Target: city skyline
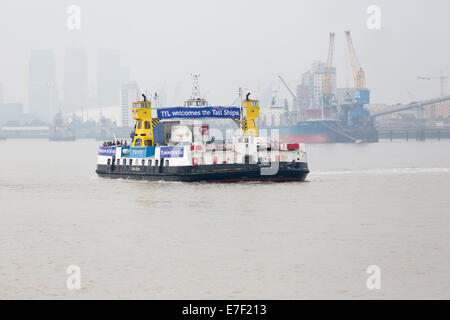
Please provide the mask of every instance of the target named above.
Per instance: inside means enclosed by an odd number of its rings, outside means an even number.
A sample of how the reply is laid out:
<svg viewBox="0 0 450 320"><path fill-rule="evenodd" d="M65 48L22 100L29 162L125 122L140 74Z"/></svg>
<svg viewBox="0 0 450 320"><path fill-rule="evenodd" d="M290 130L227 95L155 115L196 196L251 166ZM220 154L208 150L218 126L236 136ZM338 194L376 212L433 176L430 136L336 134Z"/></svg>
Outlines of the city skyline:
<svg viewBox="0 0 450 320"><path fill-rule="evenodd" d="M352 82L349 70L345 46L344 30L351 30L359 59L366 72L368 85L374 102L393 104L431 97L439 95L439 84L435 81L418 81L418 75L435 76L441 69L449 70L449 44L443 40L449 23L445 16L450 3L434 0L412 6L406 1L376 1L381 9L381 30L369 30L366 25L369 16L365 10L373 3L361 0L356 4L346 0L337 3L325 0L315 3L301 3L294 1L282 1L282 5L274 6L272 1L238 3L233 1L213 5L203 1L195 1L189 4L178 2L175 7L160 1L151 5L133 1L127 6L105 2L76 1L81 10L81 29L69 30L66 25L68 15L66 10L70 2L45 1L27 4L26 8L16 3L7 3L0 14L1 21L6 27L0 33L4 42L3 58L0 62L1 80L5 85L5 95L8 100L27 102L23 94L26 90L26 57L33 49L52 49L57 66L63 61L65 48L78 45L87 49L90 92L96 92L96 52L106 47L120 51L123 64L129 66L133 72L133 79L149 91L159 91L164 85L169 97L175 94L178 81L183 84L176 101L182 101L190 92L190 73L200 73L202 89L211 103L229 103L235 99L237 89L241 86L257 92L281 74L293 87L310 64L317 60L326 61L328 32L336 32L335 66L337 70L337 87L344 87ZM16 41L5 32L12 29L20 41ZM242 25L238 22L251 18L254 23ZM55 77L60 84L63 77L60 69ZM171 24L164 20L164 16L170 16ZM30 30L34 31L36 37L30 37Z"/></svg>

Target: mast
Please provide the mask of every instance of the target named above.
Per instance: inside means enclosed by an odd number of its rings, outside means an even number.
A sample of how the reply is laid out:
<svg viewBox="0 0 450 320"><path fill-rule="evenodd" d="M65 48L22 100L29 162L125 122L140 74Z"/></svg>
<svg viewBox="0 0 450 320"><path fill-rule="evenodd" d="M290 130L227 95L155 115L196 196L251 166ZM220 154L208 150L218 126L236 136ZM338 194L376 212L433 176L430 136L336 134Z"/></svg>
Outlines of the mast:
<svg viewBox="0 0 450 320"><path fill-rule="evenodd" d="M193 83L192 94L190 99L197 100L197 99L201 99L199 84L199 80L200 74L191 74L191 75L193 79Z"/></svg>
<svg viewBox="0 0 450 320"><path fill-rule="evenodd" d="M240 131L239 134L242 135L243 135L243 130L242 126L243 122L243 89L241 88L240 87L238 91L239 92L240 110L239 130Z"/></svg>

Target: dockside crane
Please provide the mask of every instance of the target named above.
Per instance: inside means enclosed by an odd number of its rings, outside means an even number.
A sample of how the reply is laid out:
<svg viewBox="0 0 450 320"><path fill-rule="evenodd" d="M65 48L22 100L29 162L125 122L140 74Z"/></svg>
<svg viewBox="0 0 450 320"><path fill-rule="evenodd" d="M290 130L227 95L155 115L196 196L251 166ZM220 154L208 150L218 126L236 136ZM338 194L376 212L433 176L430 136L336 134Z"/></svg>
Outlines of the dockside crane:
<svg viewBox="0 0 450 320"><path fill-rule="evenodd" d="M282 76L279 75L278 77L291 96L292 96L294 105L294 110L291 112L287 112L288 118L287 122L291 122L294 123L299 120L301 120L304 116L304 110L303 110L297 97L291 89L287 83Z"/></svg>
<svg viewBox="0 0 450 320"><path fill-rule="evenodd" d="M367 90L365 87L365 75L364 71L361 67L354 48L351 36L350 31L345 31L345 33L347 41L347 46L350 63L350 64L352 71L352 78L353 76L355 90Z"/></svg>
<svg viewBox="0 0 450 320"><path fill-rule="evenodd" d="M440 72L440 76L435 76L431 77L421 76L418 77L419 80L436 80L436 79L440 80L440 91L441 97L443 97L445 96L444 83L449 77L444 75L444 70L441 70Z"/></svg>
<svg viewBox="0 0 450 320"><path fill-rule="evenodd" d="M278 76L278 77L287 90L293 98L294 104L296 108L299 108L299 105L297 97L294 93L290 88L285 80L280 76Z"/></svg>
<svg viewBox="0 0 450 320"><path fill-rule="evenodd" d="M327 72L323 75L322 92L322 106L329 106L333 103L334 98L332 90L332 78L333 64L334 48L334 44L335 32L330 33L329 42L328 56L327 61Z"/></svg>
<svg viewBox="0 0 450 320"><path fill-rule="evenodd" d="M363 107L370 102L370 91L366 88L365 79L365 73L360 64L355 51L350 33L350 31L345 31L345 35L347 40L347 46L350 63L354 85L355 90L354 99L354 107L350 110L348 110L347 125L351 128L356 125L362 126L370 121L370 113Z"/></svg>

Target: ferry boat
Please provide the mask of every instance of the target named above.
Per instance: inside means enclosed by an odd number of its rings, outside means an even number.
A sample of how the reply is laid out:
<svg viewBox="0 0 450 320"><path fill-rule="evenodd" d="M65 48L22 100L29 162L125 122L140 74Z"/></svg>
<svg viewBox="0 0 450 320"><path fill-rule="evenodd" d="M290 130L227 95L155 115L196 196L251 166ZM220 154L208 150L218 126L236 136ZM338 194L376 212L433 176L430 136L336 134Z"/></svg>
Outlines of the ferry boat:
<svg viewBox="0 0 450 320"><path fill-rule="evenodd" d="M309 173L305 146L301 143L280 143L273 137L259 135L256 119L259 115L259 101L250 99L247 93L245 100L241 91L241 107L208 106L207 101L194 94L183 107L161 108L152 111L152 102L147 100L145 94L142 101L133 103L132 113L136 123L130 146L119 144L99 147L96 173L101 177L135 179L139 180L197 182L284 181L304 181ZM210 135L210 128L204 119L231 119L238 125L231 138L219 140ZM156 126L162 134L157 134ZM152 117L152 113L156 113L156 117Z"/></svg>

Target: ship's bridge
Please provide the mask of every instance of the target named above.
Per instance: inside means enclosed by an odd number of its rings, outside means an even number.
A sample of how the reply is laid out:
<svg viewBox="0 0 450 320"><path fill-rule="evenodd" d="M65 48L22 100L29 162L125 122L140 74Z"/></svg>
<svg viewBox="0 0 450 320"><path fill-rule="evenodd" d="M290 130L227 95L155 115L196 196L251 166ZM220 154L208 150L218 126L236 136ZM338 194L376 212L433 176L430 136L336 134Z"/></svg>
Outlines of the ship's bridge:
<svg viewBox="0 0 450 320"><path fill-rule="evenodd" d="M208 107L208 103L207 101L203 99L198 98L196 99L189 99L185 101L184 106L187 107Z"/></svg>

